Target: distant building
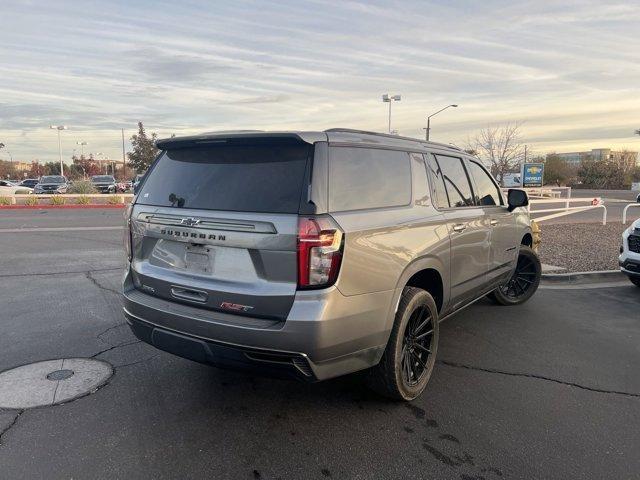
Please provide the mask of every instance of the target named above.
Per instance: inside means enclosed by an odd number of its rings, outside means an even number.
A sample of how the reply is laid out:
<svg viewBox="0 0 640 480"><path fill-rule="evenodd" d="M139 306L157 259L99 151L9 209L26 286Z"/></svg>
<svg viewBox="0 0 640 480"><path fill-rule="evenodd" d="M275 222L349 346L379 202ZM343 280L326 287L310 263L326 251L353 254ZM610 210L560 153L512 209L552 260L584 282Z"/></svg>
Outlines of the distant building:
<svg viewBox="0 0 640 480"><path fill-rule="evenodd" d="M583 161L588 160L600 161L613 159L616 160L620 160L626 157L632 165L640 165L639 161L638 152L622 151L613 151L607 148L602 148L598 149L592 149L591 151L579 152L557 153L557 156L566 161L570 165L575 166L579 166Z"/></svg>
<svg viewBox="0 0 640 480"><path fill-rule="evenodd" d="M31 170L32 166L32 162L13 162L13 166L16 172L28 172Z"/></svg>

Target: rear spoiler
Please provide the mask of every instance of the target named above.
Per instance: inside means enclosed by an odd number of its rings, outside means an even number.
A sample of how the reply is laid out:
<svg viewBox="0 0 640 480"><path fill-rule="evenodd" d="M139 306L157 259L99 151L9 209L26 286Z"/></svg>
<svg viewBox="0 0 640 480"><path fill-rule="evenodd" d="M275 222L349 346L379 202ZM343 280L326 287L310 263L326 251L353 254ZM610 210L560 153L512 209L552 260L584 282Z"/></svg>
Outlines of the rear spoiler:
<svg viewBox="0 0 640 480"><path fill-rule="evenodd" d="M174 137L158 140L154 143L159 150L166 150L220 144L244 144L269 143L273 142L282 143L293 143L302 142L310 144L320 141L327 141L327 135L321 132L317 133L311 132L272 132L250 131L238 131L236 132L216 132L199 135L180 137Z"/></svg>

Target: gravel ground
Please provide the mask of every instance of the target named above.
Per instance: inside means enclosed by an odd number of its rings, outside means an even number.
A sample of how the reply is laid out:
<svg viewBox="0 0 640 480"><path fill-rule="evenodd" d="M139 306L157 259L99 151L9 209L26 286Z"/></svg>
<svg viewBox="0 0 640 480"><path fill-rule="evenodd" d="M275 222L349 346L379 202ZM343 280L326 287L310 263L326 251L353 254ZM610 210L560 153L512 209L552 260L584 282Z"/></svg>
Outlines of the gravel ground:
<svg viewBox="0 0 640 480"><path fill-rule="evenodd" d="M617 222L604 225L593 223L569 224L554 224L548 225L540 224L542 236L539 254L542 262L548 264L566 268L567 272L610 270L618 270L618 265L617 261L622 232L629 226Z"/></svg>

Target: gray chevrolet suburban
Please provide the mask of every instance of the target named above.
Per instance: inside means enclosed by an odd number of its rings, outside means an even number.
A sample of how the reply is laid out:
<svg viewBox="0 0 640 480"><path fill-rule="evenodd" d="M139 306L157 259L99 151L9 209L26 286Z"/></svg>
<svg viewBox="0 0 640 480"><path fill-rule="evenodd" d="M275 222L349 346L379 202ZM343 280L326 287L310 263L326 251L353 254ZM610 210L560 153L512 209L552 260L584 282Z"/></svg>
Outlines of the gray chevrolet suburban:
<svg viewBox="0 0 640 480"><path fill-rule="evenodd" d="M539 285L541 265L532 248L532 237L524 190L509 190L506 200L493 178L476 158L453 146L390 135L344 129L333 129L322 132L222 132L157 141L161 154L149 169L126 216L125 244L128 260L123 283L124 313L134 334L144 342L182 357L226 368L256 368L266 373L316 381L363 370L371 387L388 397L410 401L423 392L433 369L438 346L439 322L488 294L499 305L518 305L532 296Z"/></svg>

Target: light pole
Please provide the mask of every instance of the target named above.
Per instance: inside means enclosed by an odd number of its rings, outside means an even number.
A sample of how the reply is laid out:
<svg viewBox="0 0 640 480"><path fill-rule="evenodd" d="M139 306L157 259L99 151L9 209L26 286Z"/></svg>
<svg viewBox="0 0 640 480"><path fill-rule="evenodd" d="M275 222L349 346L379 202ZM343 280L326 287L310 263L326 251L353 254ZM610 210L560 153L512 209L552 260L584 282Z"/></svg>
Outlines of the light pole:
<svg viewBox="0 0 640 480"><path fill-rule="evenodd" d="M382 101L386 103L389 103L388 118L388 131L391 135L391 105L393 101L400 101L402 96L398 94L396 95L383 94L382 97Z"/></svg>
<svg viewBox="0 0 640 480"><path fill-rule="evenodd" d="M452 107L456 108L459 106L456 104L451 104L441 109L427 117L427 127L425 128L426 132L426 140L429 141L430 139L430 118L445 110L448 108Z"/></svg>
<svg viewBox="0 0 640 480"><path fill-rule="evenodd" d="M97 152L95 155L97 159L98 157L99 163L100 165L104 164L105 168L105 174L107 174L107 164L104 163L104 159L105 154L102 152ZM99 157L103 157L103 158L99 158Z"/></svg>
<svg viewBox="0 0 640 480"><path fill-rule="evenodd" d="M64 174L63 169L63 165L61 151L61 142L60 131L68 129L68 127L63 125L50 125L50 129L54 129L57 130L58 138L59 153L60 171L60 175L63 176Z"/></svg>
<svg viewBox="0 0 640 480"><path fill-rule="evenodd" d="M89 144L85 141L77 141L76 144L81 146L81 155L83 158L84 154L84 146L88 145Z"/></svg>

